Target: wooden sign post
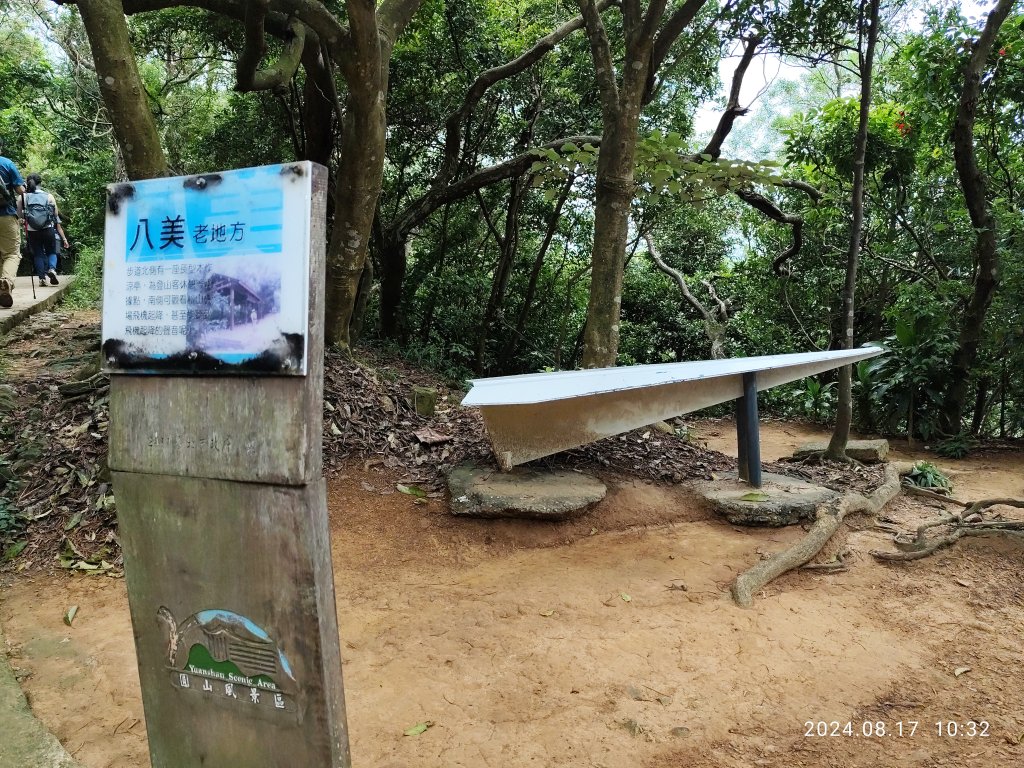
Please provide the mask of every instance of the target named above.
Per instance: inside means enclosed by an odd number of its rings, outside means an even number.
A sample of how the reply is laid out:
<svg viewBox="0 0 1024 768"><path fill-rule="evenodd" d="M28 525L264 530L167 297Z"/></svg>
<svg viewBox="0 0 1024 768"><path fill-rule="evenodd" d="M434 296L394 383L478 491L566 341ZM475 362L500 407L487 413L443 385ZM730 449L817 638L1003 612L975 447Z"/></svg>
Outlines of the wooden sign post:
<svg viewBox="0 0 1024 768"><path fill-rule="evenodd" d="M323 326L326 170L310 162L111 186L108 199L103 314L103 356L111 377L109 452L153 768L338 768L350 766L322 460Z"/></svg>

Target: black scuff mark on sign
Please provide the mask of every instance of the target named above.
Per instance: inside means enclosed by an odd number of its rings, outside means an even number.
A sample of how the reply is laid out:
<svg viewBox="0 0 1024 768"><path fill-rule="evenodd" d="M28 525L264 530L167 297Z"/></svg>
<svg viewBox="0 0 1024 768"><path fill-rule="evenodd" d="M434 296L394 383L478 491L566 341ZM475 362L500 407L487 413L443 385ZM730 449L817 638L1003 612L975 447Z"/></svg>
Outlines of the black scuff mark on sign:
<svg viewBox="0 0 1024 768"><path fill-rule="evenodd" d="M237 363L230 363L219 359L202 350L187 350L163 357L155 357L148 355L138 346L120 339L108 339L102 346L103 359L109 369L145 373L186 374L255 374L300 375L306 337L301 334L282 334L266 349L256 356Z"/></svg>
<svg viewBox="0 0 1024 768"><path fill-rule="evenodd" d="M280 172L282 176L286 176L290 174L300 178L305 175L305 169L303 165L299 163L294 163L283 166Z"/></svg>
<svg viewBox="0 0 1024 768"><path fill-rule="evenodd" d="M108 198L107 202L108 208L111 214L116 215L120 213L122 201L133 199L135 195L135 188L133 184L127 183L112 185L108 190Z"/></svg>
<svg viewBox="0 0 1024 768"><path fill-rule="evenodd" d="M186 189L190 189L198 191L202 191L212 186L215 186L223 182L223 178L221 174L205 174L188 177L184 180L183 185Z"/></svg>

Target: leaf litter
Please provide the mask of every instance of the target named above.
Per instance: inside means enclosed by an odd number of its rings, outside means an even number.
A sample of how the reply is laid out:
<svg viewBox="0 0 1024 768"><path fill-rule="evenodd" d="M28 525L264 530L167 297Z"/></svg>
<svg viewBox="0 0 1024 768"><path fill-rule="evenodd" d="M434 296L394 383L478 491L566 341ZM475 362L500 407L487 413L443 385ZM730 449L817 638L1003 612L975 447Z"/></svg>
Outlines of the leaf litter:
<svg viewBox="0 0 1024 768"><path fill-rule="evenodd" d="M53 565L92 574L123 576L123 563L117 539L116 503L106 459L110 378L99 372L99 316L97 312L66 313L49 311L34 316L6 336L4 351L10 369L5 386L13 403L13 434L0 449L0 499L27 525L27 540L6 547L3 556L25 567L47 568ZM323 449L325 474L335 473L356 459L368 470L377 467L396 472L400 479L393 488L421 504L444 495L447 473L462 462L497 469L479 411L459 406L466 390L440 377L373 349L358 349L356 358L331 350L325 356ZM713 478L714 474L735 469L735 459L678 437L644 428L532 462L535 467L584 471L608 478L641 479L664 483ZM764 465L766 470L794 476L838 490L870 490L881 483L882 468L861 466L852 470L781 463ZM427 417L416 412L413 387L426 387L438 391L435 412ZM393 489L365 485L367 492L394 493ZM48 344L39 347L38 338L49 334Z"/></svg>

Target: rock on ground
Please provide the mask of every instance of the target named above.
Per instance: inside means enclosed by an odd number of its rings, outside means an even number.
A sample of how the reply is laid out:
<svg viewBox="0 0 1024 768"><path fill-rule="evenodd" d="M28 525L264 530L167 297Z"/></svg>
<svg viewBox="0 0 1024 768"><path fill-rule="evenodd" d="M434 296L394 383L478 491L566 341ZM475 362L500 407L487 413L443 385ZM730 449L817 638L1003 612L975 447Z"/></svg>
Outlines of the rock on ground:
<svg viewBox="0 0 1024 768"><path fill-rule="evenodd" d="M883 439L873 440L851 440L847 442L846 455L850 458L867 464L885 462L889 452L889 445L887 440ZM828 441L817 441L803 444L795 451L794 458L799 459L824 452L828 445Z"/></svg>
<svg viewBox="0 0 1024 768"><path fill-rule="evenodd" d="M452 514L491 518L523 518L561 520L583 511L603 499L607 491L605 484L596 478L579 472L559 470L541 470L519 467L510 472L500 472L488 467L461 465L452 470L448 478Z"/></svg>
<svg viewBox="0 0 1024 768"><path fill-rule="evenodd" d="M3 651L4 639L0 634L0 768L81 768L71 758L57 740L32 713Z"/></svg>
<svg viewBox="0 0 1024 768"><path fill-rule="evenodd" d="M729 473L716 480L696 483L691 487L710 504L714 510L733 524L780 527L814 519L816 509L819 504L838 497L838 492L797 479L771 473L764 473L762 477L763 484L761 488L755 488L737 479L736 473Z"/></svg>

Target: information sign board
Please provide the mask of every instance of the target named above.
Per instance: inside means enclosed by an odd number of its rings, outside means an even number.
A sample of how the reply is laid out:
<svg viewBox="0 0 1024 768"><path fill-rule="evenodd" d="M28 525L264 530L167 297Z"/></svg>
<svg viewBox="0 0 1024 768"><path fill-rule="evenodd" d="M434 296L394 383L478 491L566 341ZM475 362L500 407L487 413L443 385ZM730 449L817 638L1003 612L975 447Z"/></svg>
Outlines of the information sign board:
<svg viewBox="0 0 1024 768"><path fill-rule="evenodd" d="M102 336L105 368L111 372L154 373L220 373L306 375L307 363L310 226L312 163L299 162L186 177L152 179L109 186L106 220Z"/></svg>

